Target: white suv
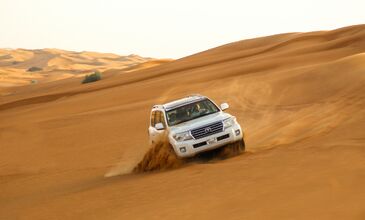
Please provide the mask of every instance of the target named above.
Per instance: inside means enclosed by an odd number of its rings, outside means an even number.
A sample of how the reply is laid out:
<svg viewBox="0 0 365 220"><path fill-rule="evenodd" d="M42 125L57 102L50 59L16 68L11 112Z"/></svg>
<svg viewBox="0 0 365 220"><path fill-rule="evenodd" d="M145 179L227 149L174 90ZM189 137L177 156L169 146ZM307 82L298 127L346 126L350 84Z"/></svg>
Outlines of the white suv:
<svg viewBox="0 0 365 220"><path fill-rule="evenodd" d="M215 103L205 96L197 95L193 95L161 105L154 105L151 111L150 124L148 131L151 144L159 141L166 132L170 143L178 157L191 157L201 152L207 151L224 146L231 143L239 142L241 150L244 148L243 132L235 117L223 111L230 106L226 103L221 104L219 108Z"/></svg>

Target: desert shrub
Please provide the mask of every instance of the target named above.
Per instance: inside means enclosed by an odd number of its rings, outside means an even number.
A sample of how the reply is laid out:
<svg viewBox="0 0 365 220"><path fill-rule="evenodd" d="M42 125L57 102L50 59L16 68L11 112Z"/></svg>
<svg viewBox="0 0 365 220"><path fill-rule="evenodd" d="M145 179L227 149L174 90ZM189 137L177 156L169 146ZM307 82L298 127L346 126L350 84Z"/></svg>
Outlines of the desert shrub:
<svg viewBox="0 0 365 220"><path fill-rule="evenodd" d="M95 71L94 73L87 75L85 77L82 82L83 84L86 83L94 82L100 80L101 80L101 73L99 71Z"/></svg>
<svg viewBox="0 0 365 220"><path fill-rule="evenodd" d="M31 72L41 71L42 69L43 68L32 66L34 67L31 67L26 71Z"/></svg>

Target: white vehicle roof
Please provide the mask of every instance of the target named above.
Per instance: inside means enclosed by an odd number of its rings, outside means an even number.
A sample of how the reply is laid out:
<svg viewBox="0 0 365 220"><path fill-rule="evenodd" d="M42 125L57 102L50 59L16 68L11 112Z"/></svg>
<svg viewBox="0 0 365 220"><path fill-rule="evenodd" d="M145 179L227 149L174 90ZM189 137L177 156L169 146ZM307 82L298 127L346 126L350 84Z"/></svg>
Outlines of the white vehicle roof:
<svg viewBox="0 0 365 220"><path fill-rule="evenodd" d="M165 110L165 111L169 111L169 110L177 108L177 107L192 103L205 99L206 99L206 97L201 95L191 95L186 97L185 97L181 99L176 100L171 102L166 103L162 105L156 105L152 108L157 108L161 109L161 108Z"/></svg>

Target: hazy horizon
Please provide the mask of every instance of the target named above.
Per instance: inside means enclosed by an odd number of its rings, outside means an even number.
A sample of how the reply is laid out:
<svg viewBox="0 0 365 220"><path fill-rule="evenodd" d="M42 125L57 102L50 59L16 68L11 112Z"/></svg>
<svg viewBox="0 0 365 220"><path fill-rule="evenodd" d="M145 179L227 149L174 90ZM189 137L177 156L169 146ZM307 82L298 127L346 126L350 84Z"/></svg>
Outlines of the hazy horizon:
<svg viewBox="0 0 365 220"><path fill-rule="evenodd" d="M217 46L235 41L269 35L290 32L302 32L333 29L351 25L365 23L365 14L361 11L365 7L365 3L359 0L339 1L278 1L274 2L256 1L249 2L241 1L178 1L122 1L110 0L106 1L86 0L73 1L69 0L60 1L44 0L27 1L23 0L0 0L0 25L2 29L0 40L0 48L20 48L31 49L54 48L77 51L86 51L109 52L123 55L136 54L146 57L167 58L178 58L190 55Z"/></svg>

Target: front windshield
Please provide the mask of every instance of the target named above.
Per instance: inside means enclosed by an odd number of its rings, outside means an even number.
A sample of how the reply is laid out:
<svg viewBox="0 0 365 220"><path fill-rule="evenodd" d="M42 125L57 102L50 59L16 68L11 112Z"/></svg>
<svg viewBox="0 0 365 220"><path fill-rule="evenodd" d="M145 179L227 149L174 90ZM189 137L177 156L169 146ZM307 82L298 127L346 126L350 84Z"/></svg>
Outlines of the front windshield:
<svg viewBox="0 0 365 220"><path fill-rule="evenodd" d="M182 106L179 107L166 112L167 120L169 126L177 125L178 124L198 118L206 115L218 112L219 110L210 100L206 99L204 99L204 100L189 104Z"/></svg>

